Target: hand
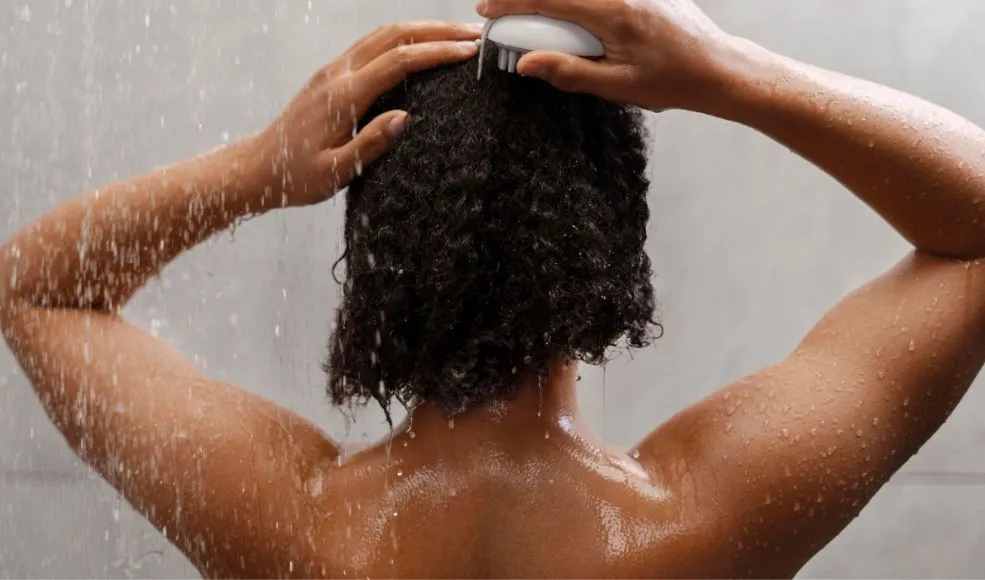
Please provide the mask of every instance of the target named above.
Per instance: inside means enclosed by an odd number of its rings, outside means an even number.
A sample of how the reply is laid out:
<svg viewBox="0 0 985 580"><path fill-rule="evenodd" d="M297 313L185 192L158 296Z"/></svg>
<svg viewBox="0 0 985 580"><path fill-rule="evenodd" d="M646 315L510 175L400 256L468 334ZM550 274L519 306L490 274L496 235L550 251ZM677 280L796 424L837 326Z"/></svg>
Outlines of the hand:
<svg viewBox="0 0 985 580"><path fill-rule="evenodd" d="M405 127L407 115L404 111L391 111L377 117L354 137L354 131L359 120L382 95L416 72L469 59L477 53L475 41L481 33L481 26L435 22L417 22L384 27L364 38L338 59L317 72L273 125L254 138L254 156L264 175L260 180L265 186L264 204L287 207L312 205L327 200L361 173L363 167L378 159Z"/></svg>
<svg viewBox="0 0 985 580"><path fill-rule="evenodd" d="M598 62L567 55L545 52L532 52L522 58L518 65L519 74L542 78L562 90L592 94L608 100L633 104L656 111L672 108L697 109L699 101L711 90L715 91L720 68L716 61L717 50L728 37L690 0L485 0L476 8L481 15L490 19L512 14L538 14L576 23L600 38L605 45L606 57Z"/></svg>

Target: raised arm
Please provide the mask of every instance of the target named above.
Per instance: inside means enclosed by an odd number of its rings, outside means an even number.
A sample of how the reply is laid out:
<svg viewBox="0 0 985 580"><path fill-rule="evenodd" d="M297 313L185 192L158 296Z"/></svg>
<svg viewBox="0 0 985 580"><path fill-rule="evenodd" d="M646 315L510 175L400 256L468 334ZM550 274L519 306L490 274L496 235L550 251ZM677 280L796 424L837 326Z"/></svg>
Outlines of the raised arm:
<svg viewBox="0 0 985 580"><path fill-rule="evenodd" d="M641 460L679 490L686 522L695 532L694 550L705 552L697 575L790 577L855 517L877 491L944 423L985 363L985 265L975 262L985 254L985 131L943 108L891 89L799 63L722 32L689 0L489 0L484 12L491 17L510 12L537 12L578 22L604 39L608 56L599 63L545 53L527 55L519 65L521 72L538 75L561 87L637 104L651 109L682 108L738 122L770 136L833 176L881 215L916 247L916 251L890 272L852 294L827 315L787 360L725 389L674 418L641 444Z"/></svg>
<svg viewBox="0 0 985 580"><path fill-rule="evenodd" d="M689 0L488 0L483 13L493 18L508 13L536 12L576 21L604 39L608 56L601 63L549 53L529 53L518 65L520 73L541 77L563 89L592 93L608 99L635 104L654 111L675 108L703 113L744 124L777 140L833 176L874 209L921 251L961 259L975 259L985 255L985 229L980 222L985 215L985 131L946 109L889 88L811 66L777 55L751 42L725 34Z"/></svg>
<svg viewBox="0 0 985 580"><path fill-rule="evenodd" d="M89 193L57 207L0 247L0 328L50 416L73 449L190 557L205 575L276 577L287 573L298 527L313 524L299 499L308 476L319 464L333 465L337 450L318 430L297 416L241 389L205 377L176 350L123 320L117 313L130 297L179 254L239 220L277 208L322 202L348 183L360 165L373 162L403 128L407 114L395 110L378 118L353 138L354 124L381 95L413 72L473 57L477 32L471 27L438 23L417 23L385 28L367 37L335 62L317 73L272 127L231 147Z"/></svg>

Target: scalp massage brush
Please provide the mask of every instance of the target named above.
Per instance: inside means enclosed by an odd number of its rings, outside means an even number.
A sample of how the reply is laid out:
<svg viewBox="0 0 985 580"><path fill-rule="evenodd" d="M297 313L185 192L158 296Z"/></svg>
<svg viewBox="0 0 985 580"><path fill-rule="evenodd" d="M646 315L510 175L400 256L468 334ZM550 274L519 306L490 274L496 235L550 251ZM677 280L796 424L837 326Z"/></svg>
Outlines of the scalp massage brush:
<svg viewBox="0 0 985 580"><path fill-rule="evenodd" d="M603 44L600 40L583 28L573 23L537 15L511 15L487 21L480 44L480 49L478 77L481 81L483 64L487 45L491 42L498 50L498 69L516 74L518 61L526 53L540 50L565 53L586 58L602 58L605 53Z"/></svg>

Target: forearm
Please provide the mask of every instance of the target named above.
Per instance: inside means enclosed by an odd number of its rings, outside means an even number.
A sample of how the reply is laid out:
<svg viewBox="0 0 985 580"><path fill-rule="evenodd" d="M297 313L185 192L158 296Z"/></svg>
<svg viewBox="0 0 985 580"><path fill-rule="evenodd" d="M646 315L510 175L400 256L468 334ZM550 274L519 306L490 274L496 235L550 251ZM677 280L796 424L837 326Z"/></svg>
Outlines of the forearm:
<svg viewBox="0 0 985 580"><path fill-rule="evenodd" d="M17 303L66 308L113 309L122 306L152 277L156 275L179 254L225 229L244 216L264 210L265 185L256 177L248 141L179 164L105 187L62 204L24 229L0 248L0 297L5 308Z"/></svg>
<svg viewBox="0 0 985 580"><path fill-rule="evenodd" d="M812 67L777 55L746 41L737 41L723 51L724 89L701 111L749 126L779 141L841 182L884 218L920 250L944 256L976 260L985 254L985 131L953 113L912 96L882 86Z"/></svg>

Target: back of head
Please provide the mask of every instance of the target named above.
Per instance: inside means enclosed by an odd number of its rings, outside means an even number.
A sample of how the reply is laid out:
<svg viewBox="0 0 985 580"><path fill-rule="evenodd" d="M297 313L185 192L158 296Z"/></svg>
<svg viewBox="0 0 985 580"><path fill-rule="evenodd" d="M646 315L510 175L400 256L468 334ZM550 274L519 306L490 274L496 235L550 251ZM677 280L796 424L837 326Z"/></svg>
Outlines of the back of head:
<svg viewBox="0 0 985 580"><path fill-rule="evenodd" d="M365 120L391 109L407 110L412 117L408 128L385 157L368 168L348 189L345 232L346 281L328 362L329 392L335 404L377 401L387 410L394 397L405 404L430 402L453 415L517 393L521 376L546 375L553 360L603 362L608 349L623 344L636 348L646 346L651 336L654 303L650 263L644 251L648 218L645 139L639 111L588 96L563 93L542 82L499 71L488 61L481 81L476 79L477 60L416 75L381 99Z"/></svg>

